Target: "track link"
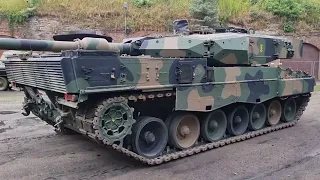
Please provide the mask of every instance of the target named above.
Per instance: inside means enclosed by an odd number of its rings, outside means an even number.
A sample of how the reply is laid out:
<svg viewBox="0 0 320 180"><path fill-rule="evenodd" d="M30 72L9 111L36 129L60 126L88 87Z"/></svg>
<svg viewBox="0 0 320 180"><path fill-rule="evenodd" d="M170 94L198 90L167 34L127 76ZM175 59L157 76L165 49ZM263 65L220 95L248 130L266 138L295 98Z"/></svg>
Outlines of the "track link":
<svg viewBox="0 0 320 180"><path fill-rule="evenodd" d="M243 141L265 134L282 129L294 126L298 121L300 119L310 100L311 94L306 95L302 96L302 101L300 107L297 112L293 121L286 123L282 123L274 126L268 127L255 131L248 132L244 134L237 136L229 137L212 143L200 144L192 148L187 149L176 152L165 154L156 158L148 159L139 155L132 151L120 146L116 144L111 144L111 145L102 142L103 144L111 146L114 149L126 155L144 163L150 165L157 165L165 163L170 161L179 159L199 153L204 152L209 150L227 145L238 142ZM150 98L154 98L155 96L151 96L141 95L134 97L132 95L128 97L127 96L128 100L132 100L136 101L138 99L144 100ZM94 133L87 130L81 129L80 132L90 137L96 141L99 141ZM165 96L169 97L175 93L169 93L171 94L166 93L166 94L159 95L161 94L155 95L159 98ZM78 116L76 117L86 121L87 123L93 120L84 119ZM94 129L92 125L93 130Z"/></svg>

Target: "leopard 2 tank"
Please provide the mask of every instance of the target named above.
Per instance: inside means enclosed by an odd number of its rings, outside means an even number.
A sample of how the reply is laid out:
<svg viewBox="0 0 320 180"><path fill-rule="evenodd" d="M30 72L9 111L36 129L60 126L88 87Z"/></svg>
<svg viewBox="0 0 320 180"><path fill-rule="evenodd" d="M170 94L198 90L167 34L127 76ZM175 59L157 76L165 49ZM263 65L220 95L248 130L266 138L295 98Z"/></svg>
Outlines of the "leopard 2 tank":
<svg viewBox="0 0 320 180"><path fill-rule="evenodd" d="M161 37L140 37L121 43L112 43L102 38L86 37L72 41L59 41L0 38L0 49L27 51L47 51L36 56L18 56L9 58L4 62L9 80L16 86L24 89L25 97L23 105L24 115L32 113L55 128L58 133L78 132L142 162L151 165L156 165L202 152L292 126L296 124L307 106L315 85L315 78L305 72L292 70L281 65L281 60L302 56L302 41L273 36L254 34L228 32L224 33L177 35Z"/></svg>

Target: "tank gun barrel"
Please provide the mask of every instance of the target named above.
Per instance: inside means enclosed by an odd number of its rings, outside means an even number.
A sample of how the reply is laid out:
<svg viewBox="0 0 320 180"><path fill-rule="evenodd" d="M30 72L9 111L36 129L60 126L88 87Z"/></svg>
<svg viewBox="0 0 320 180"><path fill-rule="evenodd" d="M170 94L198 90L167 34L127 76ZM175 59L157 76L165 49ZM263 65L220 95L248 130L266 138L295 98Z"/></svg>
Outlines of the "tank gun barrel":
<svg viewBox="0 0 320 180"><path fill-rule="evenodd" d="M4 38L0 38L0 49L5 50L20 50L31 51L29 50L36 51L46 51L59 52L65 50L75 50L79 49L90 50L107 50L117 52L121 54L129 54L132 50L131 44L115 43L109 43L106 39L100 38L94 38L86 37L81 40L77 38L74 42L62 41L40 40L20 39Z"/></svg>

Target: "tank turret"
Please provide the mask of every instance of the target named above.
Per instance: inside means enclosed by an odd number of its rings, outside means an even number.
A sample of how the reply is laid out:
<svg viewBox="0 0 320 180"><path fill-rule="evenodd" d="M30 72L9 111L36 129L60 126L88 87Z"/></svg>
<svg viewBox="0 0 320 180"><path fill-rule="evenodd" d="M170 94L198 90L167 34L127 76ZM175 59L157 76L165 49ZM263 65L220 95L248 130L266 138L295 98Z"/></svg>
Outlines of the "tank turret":
<svg viewBox="0 0 320 180"><path fill-rule="evenodd" d="M140 48L140 51L153 57L195 57L203 57L208 58L208 65L228 65L247 64L245 65L254 64L264 64L277 59L283 59L292 58L294 55L301 56L302 48L302 41L300 41L293 43L285 39L269 36L248 34L228 33L223 33L219 34L194 35L167 37L157 39L153 39L143 42Z"/></svg>
<svg viewBox="0 0 320 180"><path fill-rule="evenodd" d="M17 50L48 51L52 51L57 52L67 50L75 50L79 49L90 50L105 50L112 51L133 56L136 55L149 55L153 57L160 57L167 58L171 57L180 58L208 58L208 66L240 65L265 64L278 59L288 59L294 57L298 57L302 56L302 40L289 41L288 39L278 37L243 33L218 33L216 34L205 34L203 35L197 34L181 36L173 36L154 38L141 38L129 43L112 43L102 38L98 38L86 37L81 40L77 39L72 42L62 41L36 40L20 39L0 38L0 49Z"/></svg>

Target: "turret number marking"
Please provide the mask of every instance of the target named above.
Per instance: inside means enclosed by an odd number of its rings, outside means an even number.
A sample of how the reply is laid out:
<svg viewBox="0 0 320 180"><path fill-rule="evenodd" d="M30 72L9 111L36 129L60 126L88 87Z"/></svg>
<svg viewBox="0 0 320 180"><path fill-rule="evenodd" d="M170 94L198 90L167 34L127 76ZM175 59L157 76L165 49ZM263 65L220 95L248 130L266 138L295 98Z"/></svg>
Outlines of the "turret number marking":
<svg viewBox="0 0 320 180"><path fill-rule="evenodd" d="M260 52L262 53L264 49L264 45L262 44L260 44Z"/></svg>

